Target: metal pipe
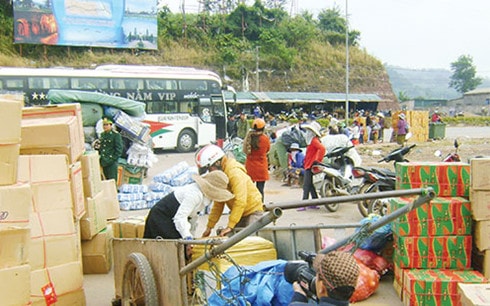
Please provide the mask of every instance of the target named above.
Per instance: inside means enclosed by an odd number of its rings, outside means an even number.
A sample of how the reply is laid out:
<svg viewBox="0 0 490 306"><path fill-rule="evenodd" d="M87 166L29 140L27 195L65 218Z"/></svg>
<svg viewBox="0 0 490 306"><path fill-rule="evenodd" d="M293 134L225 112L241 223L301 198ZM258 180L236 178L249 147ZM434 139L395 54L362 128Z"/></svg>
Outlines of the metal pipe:
<svg viewBox="0 0 490 306"><path fill-rule="evenodd" d="M433 193L433 189L429 187L429 188L408 189L404 190L399 190L385 191L373 193L365 193L352 195L331 197L322 198L306 200L290 201L275 203L272 202L265 206L265 210L271 210L278 207L282 209L290 209L310 206L342 203L349 202L354 202L364 200L378 199L382 198L401 197L417 195L422 195L430 192L431 190Z"/></svg>
<svg viewBox="0 0 490 306"><path fill-rule="evenodd" d="M428 202L435 197L435 192L430 188L430 190L424 194L421 195L410 204L400 208L389 214L384 216L378 220L369 225L366 230L367 232L371 233L377 229L389 223L412 210L419 207L423 204ZM318 252L324 254L328 253L337 249L347 244L356 234L355 233L339 241Z"/></svg>
<svg viewBox="0 0 490 306"><path fill-rule="evenodd" d="M203 255L190 263L184 267L179 271L180 275L184 275L194 269L198 267L209 259L210 259L222 253L226 250L250 235L264 227L279 218L282 214L282 210L279 208L274 208L271 212L267 213L255 222L244 228L236 234L232 236L225 241L221 244L213 248L208 251Z"/></svg>

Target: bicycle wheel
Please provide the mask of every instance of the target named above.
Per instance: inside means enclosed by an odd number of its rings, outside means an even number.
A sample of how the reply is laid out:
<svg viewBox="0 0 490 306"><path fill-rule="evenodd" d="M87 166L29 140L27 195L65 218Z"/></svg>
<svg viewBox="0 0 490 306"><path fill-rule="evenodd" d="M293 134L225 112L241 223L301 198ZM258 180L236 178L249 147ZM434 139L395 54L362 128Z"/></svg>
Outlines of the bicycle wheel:
<svg viewBox="0 0 490 306"><path fill-rule="evenodd" d="M128 255L128 260L124 269L122 289L122 298L121 302L123 306L158 306L158 295L154 275L148 260L142 253L132 253Z"/></svg>

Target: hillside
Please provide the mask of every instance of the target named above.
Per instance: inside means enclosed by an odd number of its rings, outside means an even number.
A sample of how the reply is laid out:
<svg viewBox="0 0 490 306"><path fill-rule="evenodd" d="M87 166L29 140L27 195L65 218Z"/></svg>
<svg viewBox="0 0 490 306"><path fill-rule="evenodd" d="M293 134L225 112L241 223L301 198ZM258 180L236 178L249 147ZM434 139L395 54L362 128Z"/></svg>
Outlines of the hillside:
<svg viewBox="0 0 490 306"><path fill-rule="evenodd" d="M461 94L448 86L452 72L448 70L440 69L411 69L388 65L385 66L394 92L398 97L400 92L411 98L442 99L453 99L461 97ZM488 78L483 80L483 83L478 88L490 87L490 81Z"/></svg>

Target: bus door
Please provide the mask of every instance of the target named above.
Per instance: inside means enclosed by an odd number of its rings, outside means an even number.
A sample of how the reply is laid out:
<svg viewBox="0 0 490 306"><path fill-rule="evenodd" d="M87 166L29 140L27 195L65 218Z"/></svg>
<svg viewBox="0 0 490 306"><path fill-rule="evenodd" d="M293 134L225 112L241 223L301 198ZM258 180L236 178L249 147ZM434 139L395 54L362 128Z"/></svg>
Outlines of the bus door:
<svg viewBox="0 0 490 306"><path fill-rule="evenodd" d="M216 125L216 137L218 141L226 139L226 119L227 121L226 106L222 95L211 95L211 103L213 106L213 121Z"/></svg>
<svg viewBox="0 0 490 306"><path fill-rule="evenodd" d="M198 109L198 115L200 119L198 135L198 144L202 144L206 142L209 144L209 141L216 141L217 130L215 122L215 118L213 105L209 98L199 98Z"/></svg>

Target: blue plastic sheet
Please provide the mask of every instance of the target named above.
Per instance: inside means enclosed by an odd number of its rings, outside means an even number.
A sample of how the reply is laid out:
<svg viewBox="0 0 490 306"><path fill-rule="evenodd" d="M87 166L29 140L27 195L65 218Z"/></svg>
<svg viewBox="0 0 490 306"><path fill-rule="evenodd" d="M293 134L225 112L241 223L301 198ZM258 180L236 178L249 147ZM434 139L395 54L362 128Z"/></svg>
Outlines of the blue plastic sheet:
<svg viewBox="0 0 490 306"><path fill-rule="evenodd" d="M235 266L230 267L222 276L222 288L219 294L215 293L208 299L209 305L218 306L243 306L247 305L262 306L288 306L293 295L293 286L284 279L284 268L287 262L283 260L274 260L272 261L265 261L250 267L244 267L240 273Z"/></svg>

